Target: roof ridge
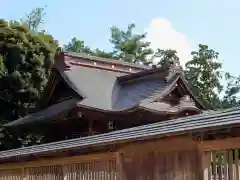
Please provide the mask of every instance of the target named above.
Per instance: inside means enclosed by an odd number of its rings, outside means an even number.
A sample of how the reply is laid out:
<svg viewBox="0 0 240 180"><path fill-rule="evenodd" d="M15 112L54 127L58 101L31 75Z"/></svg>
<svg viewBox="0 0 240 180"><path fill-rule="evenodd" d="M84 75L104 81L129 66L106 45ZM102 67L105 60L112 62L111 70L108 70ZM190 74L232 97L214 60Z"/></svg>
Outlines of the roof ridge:
<svg viewBox="0 0 240 180"><path fill-rule="evenodd" d="M105 58L91 55L84 53L79 53L73 52L63 51L64 55L67 55L72 56L78 58L82 58L96 61L103 62L111 63L116 64L132 67L142 69L142 70L146 69L150 69L150 67L145 65L138 64L122 61L124 60L120 60L109 58Z"/></svg>
<svg viewBox="0 0 240 180"><path fill-rule="evenodd" d="M162 67L158 67L156 68L152 68L148 69L133 73L120 76L117 78L119 81L120 82L124 82L129 80L133 78L138 78L146 76L151 75L157 72L167 72L167 69L166 69Z"/></svg>

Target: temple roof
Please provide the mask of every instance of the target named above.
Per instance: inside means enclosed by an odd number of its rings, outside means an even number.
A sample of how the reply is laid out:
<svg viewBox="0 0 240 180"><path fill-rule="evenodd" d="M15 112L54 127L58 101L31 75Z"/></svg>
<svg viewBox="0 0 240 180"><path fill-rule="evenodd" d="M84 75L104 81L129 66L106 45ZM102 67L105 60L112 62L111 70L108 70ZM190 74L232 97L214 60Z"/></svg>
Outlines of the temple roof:
<svg viewBox="0 0 240 180"><path fill-rule="evenodd" d="M109 133L80 138L39 145L27 147L4 151L0 151L0 161L16 157L23 157L51 153L69 151L67 150L85 149L91 147L106 146L109 144L115 144L123 142L129 142L142 140L149 139L157 137L162 137L169 136L180 135L192 132L197 132L206 131L210 129L215 130L223 128L240 127L240 108L235 108L222 111L209 111L202 114L181 118L166 121L132 128L116 131Z"/></svg>
<svg viewBox="0 0 240 180"><path fill-rule="evenodd" d="M126 75L123 73L116 72L84 67L75 67L68 71L61 72L61 75L70 87L76 91L84 99L78 104L82 104L80 105L107 111L121 111L132 108L143 103L144 102L154 100L154 98L159 97L164 90L172 85L172 83L167 83L164 78L150 77L152 76L147 77L144 79L132 82L123 81L119 81L119 78ZM158 69L154 70L157 74Z"/></svg>
<svg viewBox="0 0 240 180"><path fill-rule="evenodd" d="M79 65L73 64L73 54L66 53L62 58L58 59L55 68L59 73L62 79L66 82L68 86L76 92L79 96L65 102L61 102L51 106L42 111L6 124L5 126L13 126L26 123L40 119L47 119L54 116L63 111L66 111L73 108L73 106L81 106L79 107L94 109L105 112L119 112L140 109L142 109L153 112L178 113L185 110L193 110L199 112L205 107L196 99L187 86L187 83L184 78L182 70L178 68L174 70L159 67L151 69L147 67L124 62L114 61L115 64L125 65L123 69L127 66L132 68L136 66L135 72L130 73L124 70L117 69L117 67L107 69L98 63L99 67L95 64L96 60L90 56L84 56L94 60L90 67L89 61L85 60L85 62ZM163 103L155 103L167 95L176 88L179 82L187 93L191 101L187 102L180 101L180 104L174 105L175 106L168 104L166 108ZM99 61L106 63L107 59ZM108 60L109 64L113 62ZM69 59L70 56L71 62Z"/></svg>
<svg viewBox="0 0 240 180"><path fill-rule="evenodd" d="M172 69L158 68L150 69L146 66L142 66L117 60L107 60L112 63L112 62L127 66L145 68L140 71L129 73L116 71L116 67L109 70L96 67L82 66L84 65L76 66L71 66L67 69L58 63L56 67L67 84L79 94L83 98L79 104L83 106L106 111L121 111L133 108L137 106L141 106L165 95L176 87L176 83L180 81L187 89L187 84L183 75L183 73L179 68L172 72ZM200 102L195 98L188 88L189 93L193 96L191 97L196 100L199 106L202 106ZM90 56L88 58L98 59ZM68 57L69 53L65 56ZM71 58L73 54L71 53Z"/></svg>
<svg viewBox="0 0 240 180"><path fill-rule="evenodd" d="M74 59L78 58L77 63L81 62L81 64L87 64L92 61L95 65L96 66L100 66L104 64L110 64L112 69L112 65L118 65L123 67L132 68L132 70L143 70L150 69L150 67L148 66L143 65L139 64L135 64L123 61L124 60L118 60L107 58L105 58L94 56L89 55L84 53L68 52L64 52L64 56L67 57L71 58L72 57ZM115 68L117 68L116 66Z"/></svg>

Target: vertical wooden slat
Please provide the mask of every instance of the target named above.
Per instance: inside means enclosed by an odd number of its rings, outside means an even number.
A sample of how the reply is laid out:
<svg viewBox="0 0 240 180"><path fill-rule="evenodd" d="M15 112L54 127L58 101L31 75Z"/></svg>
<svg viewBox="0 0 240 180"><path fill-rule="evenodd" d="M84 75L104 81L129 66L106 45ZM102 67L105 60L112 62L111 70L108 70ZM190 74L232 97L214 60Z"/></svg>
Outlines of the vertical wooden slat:
<svg viewBox="0 0 240 180"><path fill-rule="evenodd" d="M239 178L240 174L239 169L240 162L239 164L239 149L235 149L234 151L235 159L235 167L236 169L235 173L236 171L235 177L236 175L236 180L240 180L240 176Z"/></svg>
<svg viewBox="0 0 240 180"><path fill-rule="evenodd" d="M228 165L229 163L228 158L228 154L227 150L225 150L223 151L224 161L224 180L228 180L229 179L228 172Z"/></svg>
<svg viewBox="0 0 240 180"><path fill-rule="evenodd" d="M27 177L28 173L24 167L22 168L22 172L21 177L22 175L22 180L27 180Z"/></svg>
<svg viewBox="0 0 240 180"><path fill-rule="evenodd" d="M223 165L222 167L223 162L222 164L223 160L221 159L223 159L222 155L222 151L218 151L218 174L219 180L223 180L222 174L223 175L222 171Z"/></svg>
<svg viewBox="0 0 240 180"><path fill-rule="evenodd" d="M209 179L208 175L209 177L208 171L209 173L209 165L211 157L209 152L200 151L199 153L199 157L201 161L201 167L203 168L200 168L200 179L206 180L210 180Z"/></svg>
<svg viewBox="0 0 240 180"><path fill-rule="evenodd" d="M216 157L216 151L213 151L212 154L212 163L213 161L212 165L213 179L213 180L217 180L217 173L216 168L217 170Z"/></svg>
<svg viewBox="0 0 240 180"><path fill-rule="evenodd" d="M114 169L113 164L113 162L110 158L109 163L109 179L112 180L113 178L113 167Z"/></svg>
<svg viewBox="0 0 240 180"><path fill-rule="evenodd" d="M117 170L117 180L124 180L125 179L124 176L123 161L123 154L119 152L118 152L116 156L117 160L116 158Z"/></svg>
<svg viewBox="0 0 240 180"><path fill-rule="evenodd" d="M68 177L69 167L66 165L64 165L62 166L63 170L63 180L69 180Z"/></svg>
<svg viewBox="0 0 240 180"><path fill-rule="evenodd" d="M180 176L180 172L179 172L181 168L181 165L179 163L179 156L180 152L176 154L175 157L175 177L176 175L175 179L181 179L179 178Z"/></svg>
<svg viewBox="0 0 240 180"><path fill-rule="evenodd" d="M81 162L79 165L80 179L81 180L83 179L83 166L82 168L83 164Z"/></svg>
<svg viewBox="0 0 240 180"><path fill-rule="evenodd" d="M233 154L231 149L229 150L228 151L229 165L229 180L233 180Z"/></svg>
<svg viewBox="0 0 240 180"><path fill-rule="evenodd" d="M97 159L95 162L95 179L99 179L99 167Z"/></svg>
<svg viewBox="0 0 240 180"><path fill-rule="evenodd" d="M96 161L94 159L93 164L93 179L96 179Z"/></svg>
<svg viewBox="0 0 240 180"><path fill-rule="evenodd" d="M208 154L208 180L212 180L212 166L211 161L212 153L211 152L207 152Z"/></svg>
<svg viewBox="0 0 240 180"><path fill-rule="evenodd" d="M92 174L94 169L93 168L93 162L91 162L93 161L89 162L89 168L90 166L89 171L89 179L92 180L93 179Z"/></svg>

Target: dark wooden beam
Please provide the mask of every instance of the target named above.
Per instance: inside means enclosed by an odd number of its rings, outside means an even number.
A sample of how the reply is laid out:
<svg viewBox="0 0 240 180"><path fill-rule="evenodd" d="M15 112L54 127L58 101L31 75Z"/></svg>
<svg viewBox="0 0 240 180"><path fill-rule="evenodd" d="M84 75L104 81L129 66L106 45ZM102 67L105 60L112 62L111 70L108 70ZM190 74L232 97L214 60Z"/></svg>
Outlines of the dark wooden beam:
<svg viewBox="0 0 240 180"><path fill-rule="evenodd" d="M204 130L197 132L190 133L190 137L191 136L193 140L198 141L208 141L220 139L224 139L232 137L240 137L240 128L238 127L234 127L230 128L222 128L215 130L214 129Z"/></svg>

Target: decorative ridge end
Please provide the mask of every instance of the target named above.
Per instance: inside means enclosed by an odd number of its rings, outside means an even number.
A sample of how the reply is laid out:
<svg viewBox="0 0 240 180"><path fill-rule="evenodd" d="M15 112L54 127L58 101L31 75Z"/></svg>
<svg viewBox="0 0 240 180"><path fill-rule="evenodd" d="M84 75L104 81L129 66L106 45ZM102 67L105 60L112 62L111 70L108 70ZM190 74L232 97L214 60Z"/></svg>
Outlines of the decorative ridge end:
<svg viewBox="0 0 240 180"><path fill-rule="evenodd" d="M184 95L180 100L180 104L183 103L192 103L190 104L195 105L195 103L192 98L188 95Z"/></svg>
<svg viewBox="0 0 240 180"><path fill-rule="evenodd" d="M177 74L179 74L185 79L184 71L183 70L182 66L181 66L179 61L174 61L170 63L168 67L166 67L166 68L168 72L168 74L165 78L166 83L167 83Z"/></svg>

